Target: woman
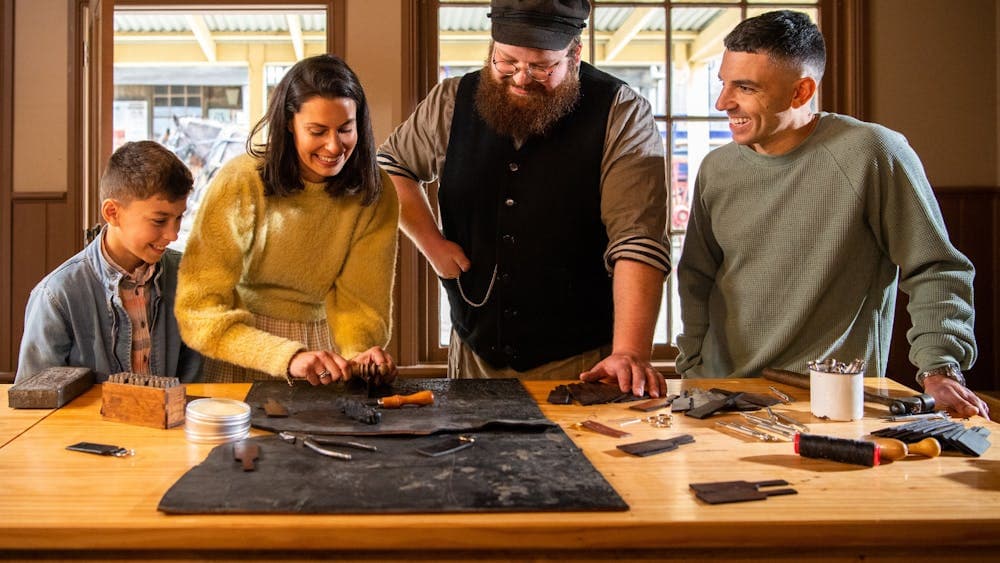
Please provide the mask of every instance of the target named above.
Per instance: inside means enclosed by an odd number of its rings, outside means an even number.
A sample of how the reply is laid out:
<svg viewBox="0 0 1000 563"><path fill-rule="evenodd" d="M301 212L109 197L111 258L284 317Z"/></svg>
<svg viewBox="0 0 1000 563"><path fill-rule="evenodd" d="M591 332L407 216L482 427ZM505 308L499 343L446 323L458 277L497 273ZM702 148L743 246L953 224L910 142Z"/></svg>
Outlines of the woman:
<svg viewBox="0 0 1000 563"><path fill-rule="evenodd" d="M277 377L304 378L314 385L350 378L349 361L358 364L379 364L389 380L396 374L392 359L381 348L389 339L391 298L399 208L393 185L377 168L368 105L357 77L339 57L322 55L305 59L293 66L275 89L266 115L255 125L247 144L248 154L234 158L217 173L201 205L181 263L176 312L183 340L206 357L202 381L221 382L245 381ZM268 136L265 146L252 142L259 133Z"/></svg>

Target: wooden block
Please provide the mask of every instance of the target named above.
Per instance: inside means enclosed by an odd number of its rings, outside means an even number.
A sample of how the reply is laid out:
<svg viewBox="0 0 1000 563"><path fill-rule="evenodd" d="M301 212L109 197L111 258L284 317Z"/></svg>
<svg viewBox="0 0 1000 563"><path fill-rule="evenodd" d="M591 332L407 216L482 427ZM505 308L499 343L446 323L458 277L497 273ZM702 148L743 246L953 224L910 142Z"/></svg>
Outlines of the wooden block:
<svg viewBox="0 0 1000 563"><path fill-rule="evenodd" d="M186 388L182 385L166 388L147 387L138 385L104 382L102 386L102 405L101 412L103 419L157 428L171 428L184 423L186 403Z"/></svg>
<svg viewBox="0 0 1000 563"><path fill-rule="evenodd" d="M10 408L42 408L49 409L58 408L64 405L93 386L95 382L95 375L89 368L79 367L50 367L12 386L8 391L8 402Z"/></svg>

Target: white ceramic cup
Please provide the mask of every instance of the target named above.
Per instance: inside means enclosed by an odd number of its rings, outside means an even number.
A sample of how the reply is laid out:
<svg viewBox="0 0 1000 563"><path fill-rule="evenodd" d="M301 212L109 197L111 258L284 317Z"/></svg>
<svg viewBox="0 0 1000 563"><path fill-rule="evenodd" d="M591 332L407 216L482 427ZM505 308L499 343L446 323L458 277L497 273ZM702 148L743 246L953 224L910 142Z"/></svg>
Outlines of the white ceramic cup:
<svg viewBox="0 0 1000 563"><path fill-rule="evenodd" d="M823 372L810 369L810 395L811 411L815 416L836 421L849 421L863 419L864 409L864 389L863 384L864 372L852 373L835 373Z"/></svg>

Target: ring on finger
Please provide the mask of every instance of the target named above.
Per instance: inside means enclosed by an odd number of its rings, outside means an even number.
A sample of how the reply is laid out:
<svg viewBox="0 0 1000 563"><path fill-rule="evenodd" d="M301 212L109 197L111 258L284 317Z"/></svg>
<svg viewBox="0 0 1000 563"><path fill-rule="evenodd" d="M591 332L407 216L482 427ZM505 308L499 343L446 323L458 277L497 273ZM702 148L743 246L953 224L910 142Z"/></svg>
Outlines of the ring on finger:
<svg viewBox="0 0 1000 563"><path fill-rule="evenodd" d="M321 379L329 378L331 375L329 371L325 370L316 375Z"/></svg>

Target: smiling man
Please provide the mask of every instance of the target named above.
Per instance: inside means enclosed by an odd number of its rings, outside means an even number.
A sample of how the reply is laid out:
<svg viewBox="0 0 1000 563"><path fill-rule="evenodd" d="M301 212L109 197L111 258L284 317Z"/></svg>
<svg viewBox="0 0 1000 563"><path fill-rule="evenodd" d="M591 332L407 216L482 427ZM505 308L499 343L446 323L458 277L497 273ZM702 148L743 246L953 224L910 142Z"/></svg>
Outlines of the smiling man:
<svg viewBox="0 0 1000 563"><path fill-rule="evenodd" d="M937 202L918 158L901 134L842 115L813 111L811 105L825 66L825 45L819 30L804 13L780 10L743 21L727 36L719 77L723 87L715 107L727 114L734 142L709 154L699 169L693 196L692 213L678 270L683 327L679 340L678 371L689 377L756 377L765 366L804 372L808 361L833 357L843 361L866 359L869 375L885 376L891 336L897 284L908 295L910 359L918 368L917 382L943 407L960 416L987 415L986 405L965 387L962 372L975 362L973 264L950 244Z"/></svg>
<svg viewBox="0 0 1000 563"><path fill-rule="evenodd" d="M380 148L379 162L391 176L401 199L401 227L431 263L449 293L453 330L449 352L450 377L508 377L615 381L623 391L660 396L664 391L664 380L650 364L653 332L665 274L671 270L665 235L667 200L662 142L647 102L619 80L581 61L580 34L591 11L587 0L495 0L491 2L492 42L482 70L441 82ZM439 180L440 228L420 184Z"/></svg>

